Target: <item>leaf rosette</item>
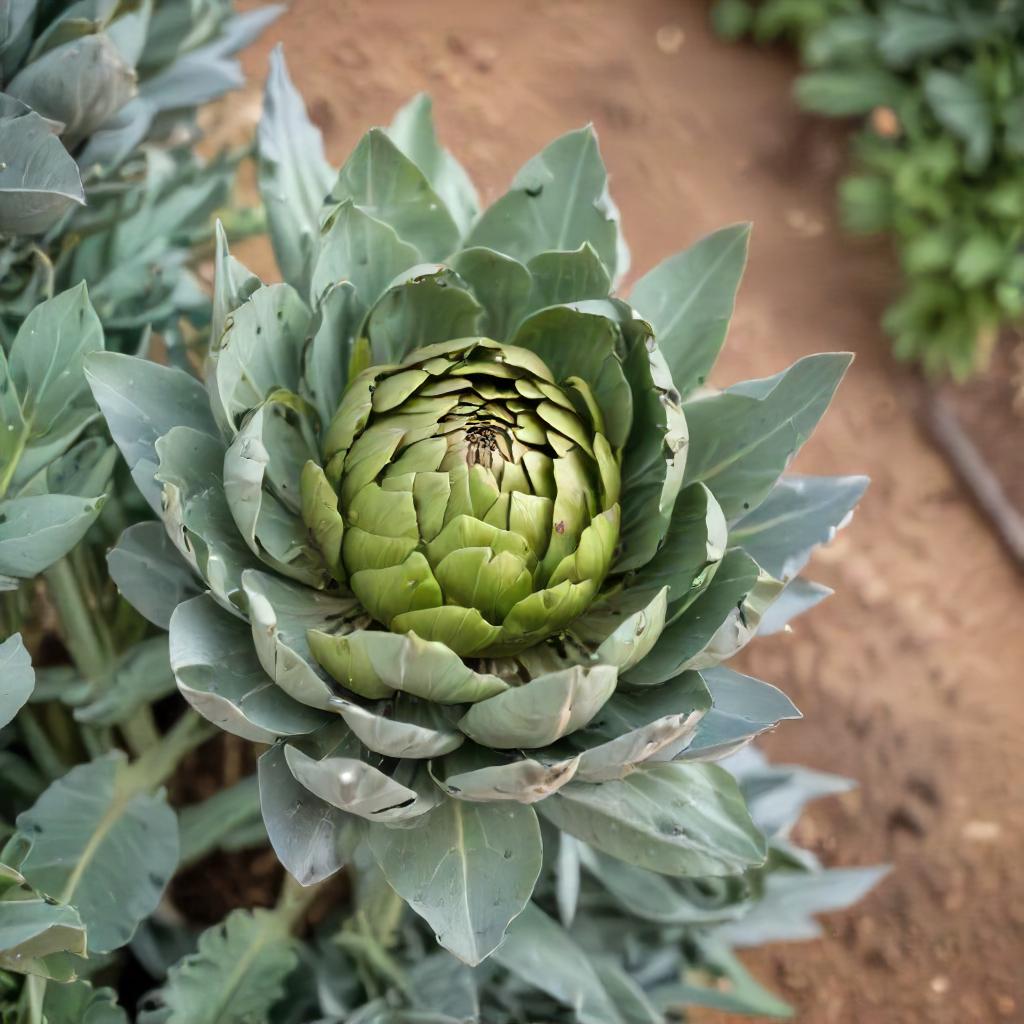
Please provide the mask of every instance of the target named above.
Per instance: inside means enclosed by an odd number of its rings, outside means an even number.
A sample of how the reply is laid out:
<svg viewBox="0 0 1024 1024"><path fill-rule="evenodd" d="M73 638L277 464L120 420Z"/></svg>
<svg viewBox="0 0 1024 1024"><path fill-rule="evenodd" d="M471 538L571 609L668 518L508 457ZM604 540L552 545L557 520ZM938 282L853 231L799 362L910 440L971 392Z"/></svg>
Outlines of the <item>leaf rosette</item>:
<svg viewBox="0 0 1024 1024"><path fill-rule="evenodd" d="M271 840L288 870L307 883L336 871L363 840L394 889L432 924L442 943L470 963L490 954L527 901L541 868L541 817L612 856L673 876L731 875L764 858L764 843L728 773L706 764L797 711L774 687L717 667L750 641L776 597L788 595L774 629L822 596L787 587L817 543L842 523L864 485L799 489L779 477L830 401L849 357L812 356L779 375L715 393L702 388L722 341L745 256L746 227L721 230L642 277L627 304L612 291L627 261L594 132L589 128L560 137L520 171L508 192L482 213L466 173L436 141L428 101L416 98L387 130L371 130L336 175L277 57L260 130L260 180L284 284L262 284L218 242L213 338L204 385L185 373L111 352L89 357L86 374L134 478L164 522L132 527L110 558L121 592L169 633L178 687L195 709L230 732L272 746L260 759L261 801ZM755 518L765 501L780 504L777 516ZM174 563L174 548L189 563L191 580Z"/></svg>

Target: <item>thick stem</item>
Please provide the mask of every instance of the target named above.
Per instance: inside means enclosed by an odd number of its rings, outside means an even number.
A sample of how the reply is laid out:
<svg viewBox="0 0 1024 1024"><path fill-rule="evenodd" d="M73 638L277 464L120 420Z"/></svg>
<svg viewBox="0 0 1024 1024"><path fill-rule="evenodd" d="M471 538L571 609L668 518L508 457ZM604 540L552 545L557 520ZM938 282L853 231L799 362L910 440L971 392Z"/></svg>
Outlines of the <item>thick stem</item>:
<svg viewBox="0 0 1024 1024"><path fill-rule="evenodd" d="M163 783L173 774L181 760L190 752L218 732L217 727L208 722L193 711L187 710L171 729L162 738L131 766L134 790L141 791L154 789Z"/></svg>
<svg viewBox="0 0 1024 1024"><path fill-rule="evenodd" d="M323 882L308 886L303 886L290 875L286 873L273 913L285 931L291 932L301 921L310 907L323 890Z"/></svg>

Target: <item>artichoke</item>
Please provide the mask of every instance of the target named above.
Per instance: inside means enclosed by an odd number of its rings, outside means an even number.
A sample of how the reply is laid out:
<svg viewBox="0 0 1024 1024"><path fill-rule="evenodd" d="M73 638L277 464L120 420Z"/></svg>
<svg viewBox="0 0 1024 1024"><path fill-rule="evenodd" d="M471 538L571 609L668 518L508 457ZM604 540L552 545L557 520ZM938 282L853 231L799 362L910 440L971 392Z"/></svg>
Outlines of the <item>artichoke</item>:
<svg viewBox="0 0 1024 1024"><path fill-rule="evenodd" d="M628 260L592 129L569 132L524 166L505 195L482 213L465 172L436 140L428 100L417 97L386 130L371 130L336 175L278 56L273 65L260 132L260 182L284 284L262 284L218 240L212 335L204 385L184 372L108 351L87 358L87 378L134 479L164 523L130 527L109 559L121 593L169 633L177 686L195 709L231 733L271 746L260 758L261 805L271 840L284 865L303 883L319 880L368 850L392 888L432 925L441 943L470 963L489 955L528 900L543 863L540 817L609 856L676 877L732 875L764 860L765 846L730 775L710 762L797 711L775 687L720 667L762 628L776 629L821 598L823 589L795 578L815 545L830 538L864 490L861 478L779 477L827 407L850 357L810 356L778 375L717 392L703 385L723 340L746 252L745 225L717 232L643 276L626 302L613 293Z"/></svg>

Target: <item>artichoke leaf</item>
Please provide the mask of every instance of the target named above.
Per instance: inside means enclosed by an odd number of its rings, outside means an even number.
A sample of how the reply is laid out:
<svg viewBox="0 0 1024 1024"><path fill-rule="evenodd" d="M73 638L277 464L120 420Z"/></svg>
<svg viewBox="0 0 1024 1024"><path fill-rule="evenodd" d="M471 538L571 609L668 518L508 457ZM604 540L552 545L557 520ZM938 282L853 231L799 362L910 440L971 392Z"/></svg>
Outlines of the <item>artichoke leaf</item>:
<svg viewBox="0 0 1024 1024"><path fill-rule="evenodd" d="M534 758L496 759L495 754L474 745L461 748L457 753L444 759L438 766L431 765L431 773L440 787L455 799L473 801L513 801L530 804L546 798L572 780L576 774L579 758L575 756L553 760L541 760Z"/></svg>
<svg viewBox="0 0 1024 1024"><path fill-rule="evenodd" d="M318 301L329 287L343 281L350 281L355 288L359 299L367 308L376 303L393 281L404 271L420 263L422 259L415 247L403 241L392 227L374 218L351 202L347 200L334 211L323 227L320 248L313 270L311 287L314 301Z"/></svg>
<svg viewBox="0 0 1024 1024"><path fill-rule="evenodd" d="M458 275L450 269L434 264L423 264L411 268L389 287L369 312L362 332L369 340L375 361L381 363L400 362L414 350L438 343L477 335L482 322L483 308Z"/></svg>
<svg viewBox="0 0 1024 1024"><path fill-rule="evenodd" d="M689 248L668 258L646 274L634 286L628 300L652 325L678 391L684 396L704 385L724 342L737 291L746 262L750 231L750 224L736 224L708 235Z"/></svg>
<svg viewBox="0 0 1024 1024"><path fill-rule="evenodd" d="M618 690L587 728L571 735L567 741L567 748L580 751L580 766L576 776L579 781L598 782L624 777L651 760L671 760L685 750L693 740L700 723L711 707L712 701L710 692L698 672L687 672L661 686L632 691Z"/></svg>
<svg viewBox="0 0 1024 1024"><path fill-rule="evenodd" d="M540 828L533 807L512 802L480 803L451 799L442 794L442 803L401 830L372 823L368 833L369 846L387 881L434 930L440 943L464 963L477 965L499 946L510 922L526 908L543 864Z"/></svg>
<svg viewBox="0 0 1024 1024"><path fill-rule="evenodd" d="M515 328L521 320L528 301L532 285L530 273L521 263L511 257L484 247L462 249L451 258L450 266L470 287L477 301L485 311L480 330L487 336L502 342L509 340Z"/></svg>
<svg viewBox="0 0 1024 1024"><path fill-rule="evenodd" d="M237 433L245 415L260 406L272 392L282 389L297 393L300 384L303 352L312 316L297 292L286 283L258 287L228 318L217 349L211 349L208 376L210 404L217 422L226 437L231 438Z"/></svg>
<svg viewBox="0 0 1024 1024"><path fill-rule="evenodd" d="M721 876L734 874L764 861L765 839L749 817L738 785L726 771L713 765L672 763L656 765L617 780L594 784L575 781L539 805L541 813L559 828L605 853L654 872L681 877Z"/></svg>
<svg viewBox="0 0 1024 1024"><path fill-rule="evenodd" d="M272 743L280 736L293 736L311 732L330 719L314 709L292 699L267 676L255 655L250 631L244 622L222 610L209 595L201 595L180 604L171 617L169 634L171 666L180 691L198 713L226 731L255 742Z"/></svg>
<svg viewBox="0 0 1024 1024"><path fill-rule="evenodd" d="M525 264L541 252L553 250L575 250L589 241L612 277L625 269L618 244L618 214L607 193L607 177L593 128L589 126L560 136L523 166L512 181L509 191L483 212L466 239L465 247L482 246L507 254Z"/></svg>
<svg viewBox="0 0 1024 1024"><path fill-rule="evenodd" d="M327 203L339 204L349 201L374 219L391 227L402 241L415 247L423 261L441 261L458 248L460 231L445 203L432 188L426 176L381 128L374 128L364 135L341 170L327 197Z"/></svg>
<svg viewBox="0 0 1024 1024"><path fill-rule="evenodd" d="M323 631L312 630L309 638L314 655L341 684L357 693L373 698L387 695L393 690L401 690L412 696L442 704L461 704L487 700L507 690L509 685L496 676L473 671L444 643L423 640L414 633L401 634L374 630L358 630L342 636L333 636Z"/></svg>
<svg viewBox="0 0 1024 1024"><path fill-rule="evenodd" d="M214 285L212 317L210 331L210 343L212 348L219 349L228 316L249 298L264 283L229 252L227 237L222 222L218 217L215 227Z"/></svg>
<svg viewBox="0 0 1024 1024"><path fill-rule="evenodd" d="M538 677L476 704L468 710L459 723L461 730L482 746L503 749L544 747L584 726L597 714L615 690L618 674L612 665L581 666L577 665Z"/></svg>
<svg viewBox="0 0 1024 1024"><path fill-rule="evenodd" d="M329 756L321 759L311 757L296 746L285 744L285 761L294 778L318 798L341 810L373 822L394 822L427 813L434 805L429 796L425 797L364 761L354 757Z"/></svg>
<svg viewBox="0 0 1024 1024"><path fill-rule="evenodd" d="M15 633L0 643L0 730L9 724L28 700L35 686L35 676L30 657L19 633Z"/></svg>
<svg viewBox="0 0 1024 1024"><path fill-rule="evenodd" d="M683 761L717 760L743 747L757 736L775 727L779 721L799 719L801 714L785 694L770 684L720 666L700 671L700 675L711 694L712 706L704 716L691 743L677 755ZM656 758L676 756L667 750Z"/></svg>
<svg viewBox="0 0 1024 1024"><path fill-rule="evenodd" d="M656 555L670 526L674 505L683 481L690 441L688 423L679 403L679 396L664 358L654 341L647 324L635 319L628 327L628 349L623 367L633 393L633 414L632 429L622 457L622 512L621 553L612 571L621 572L646 566Z"/></svg>
<svg viewBox="0 0 1024 1024"><path fill-rule="evenodd" d="M450 152L443 148L437 140L432 113L432 104L429 96L420 93L397 112L391 124L386 130L390 139L426 177L432 187L443 201L461 234L465 233L478 214L479 203L476 191L467 173Z"/></svg>
<svg viewBox="0 0 1024 1024"><path fill-rule="evenodd" d="M785 630L791 629L790 622L811 609L834 593L831 588L798 576L790 580L762 617L758 635L764 637Z"/></svg>
<svg viewBox="0 0 1024 1024"><path fill-rule="evenodd" d="M854 508L867 489L868 479L863 476L827 477L794 475L782 476L761 504L737 522L730 532L730 543L741 547L767 571L779 579L790 580L805 566L814 548L827 543L849 522Z"/></svg>
<svg viewBox="0 0 1024 1024"><path fill-rule="evenodd" d="M688 400L683 407L690 428L691 456L686 466L685 483L704 482L713 492L729 522L758 507L808 437L827 408L853 357L848 352L807 356L773 377L743 382L721 392Z"/></svg>
<svg viewBox="0 0 1024 1024"><path fill-rule="evenodd" d="M585 300L606 300L613 288L608 272L594 248L588 241L576 249L568 251L549 251L539 253L530 260L527 266L532 279L532 287L522 316L526 317L548 307L575 303Z"/></svg>
<svg viewBox="0 0 1024 1024"><path fill-rule="evenodd" d="M262 754L258 762L258 773L261 810L271 845L285 869L302 885L313 885L333 875L348 863L360 834L361 821L315 796L294 777L286 761L286 743L279 742Z"/></svg>
<svg viewBox="0 0 1024 1024"><path fill-rule="evenodd" d="M316 409L324 430L332 420L352 375L350 371L360 336L360 329L367 312L351 282L344 281L328 288L317 307L317 318L312 339L305 351L303 375L299 391Z"/></svg>
<svg viewBox="0 0 1024 1024"><path fill-rule="evenodd" d="M335 698L330 701L330 708L338 713L353 732L368 749L388 757L412 759L430 759L449 754L463 743L465 738L455 726L452 716L442 706L418 700L399 693L392 702L366 707L344 698Z"/></svg>
<svg viewBox="0 0 1024 1024"><path fill-rule="evenodd" d="M669 589L664 586L649 599L649 594L627 590L615 592L591 608L572 624L570 631L581 642L596 648L595 655L599 662L615 666L621 674L643 659L657 641L665 624Z"/></svg>
<svg viewBox="0 0 1024 1024"><path fill-rule="evenodd" d="M269 573L249 570L242 575L241 583L251 624L252 642L261 665L282 690L296 700L311 707L328 710L337 692L320 670L307 639L309 631L323 628L344 629L360 613L356 603L351 597L337 597L288 581Z"/></svg>

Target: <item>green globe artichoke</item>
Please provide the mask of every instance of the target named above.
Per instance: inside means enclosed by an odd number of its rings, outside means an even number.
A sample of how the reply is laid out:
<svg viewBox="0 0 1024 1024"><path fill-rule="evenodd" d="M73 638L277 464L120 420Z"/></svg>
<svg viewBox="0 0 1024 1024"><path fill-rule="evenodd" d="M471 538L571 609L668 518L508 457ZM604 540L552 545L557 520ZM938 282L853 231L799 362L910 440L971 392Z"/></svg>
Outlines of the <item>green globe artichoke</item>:
<svg viewBox="0 0 1024 1024"><path fill-rule="evenodd" d="M542 865L541 818L610 856L677 877L735 874L762 860L766 850L733 779L711 761L797 711L776 688L719 666L761 629L777 629L821 598L823 589L795 578L814 547L842 525L865 485L859 478L779 478L826 408L850 358L814 355L775 376L714 393L703 385L723 340L746 252L745 226L715 233L641 278L627 303L612 293L628 259L592 129L559 138L520 171L509 192L481 213L465 172L436 141L428 101L416 98L387 130L370 130L337 175L276 57L260 131L260 181L284 284L263 285L218 242L212 345L204 385L185 373L111 352L86 361L93 392L138 484L164 523L131 527L109 559L120 590L151 620L167 627L178 688L196 710L232 733L272 745L260 758L261 805L271 840L283 863L304 883L327 876L364 848L396 892L430 922L442 944L470 963L489 955L528 900Z"/></svg>

